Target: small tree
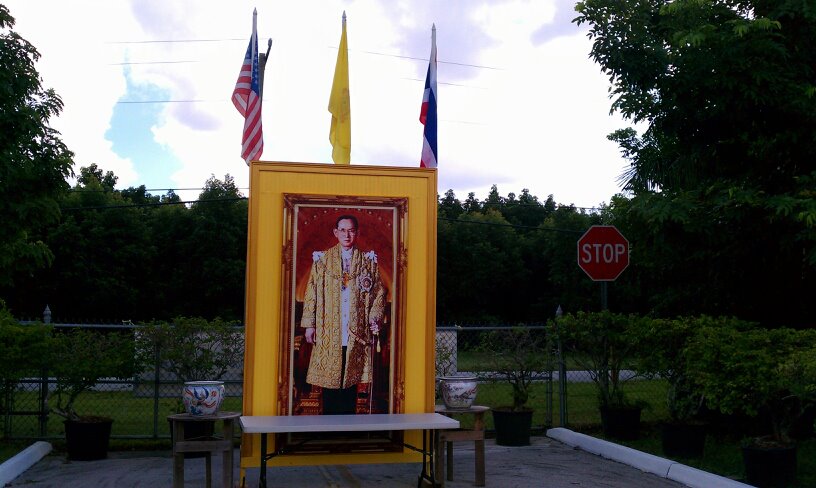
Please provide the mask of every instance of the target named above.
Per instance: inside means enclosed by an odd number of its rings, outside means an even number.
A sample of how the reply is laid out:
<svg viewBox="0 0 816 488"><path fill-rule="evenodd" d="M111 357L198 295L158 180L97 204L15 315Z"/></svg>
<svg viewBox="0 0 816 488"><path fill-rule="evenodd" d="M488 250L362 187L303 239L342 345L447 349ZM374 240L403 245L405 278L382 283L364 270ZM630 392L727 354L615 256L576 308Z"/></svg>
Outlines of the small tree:
<svg viewBox="0 0 816 488"><path fill-rule="evenodd" d="M511 329L495 330L484 335L480 348L489 353L488 360L492 370L498 377L511 385L512 389L512 405L508 408L513 411L519 411L528 409L527 404L532 395L532 389L533 383L537 376L546 371L551 370L551 360L546 331L539 329L533 329L522 326L518 326Z"/></svg>
<svg viewBox="0 0 816 488"><path fill-rule="evenodd" d="M143 362L153 363L157 353L163 369L173 373L180 381L220 380L232 366L239 364L243 358L244 346L243 331L234 324L217 318L211 321L200 318L176 317L172 323L160 322L149 324L139 329L138 338L138 350Z"/></svg>
<svg viewBox="0 0 816 488"><path fill-rule="evenodd" d="M123 379L132 378L138 368L133 347L133 340L128 329L126 333L116 330L108 330L75 329L55 333L50 359L52 373L56 379L56 388L49 394L48 403L50 411L69 420L82 421L93 420L96 416L88 415L80 415L75 409L75 402L80 395L91 390L104 378L112 378Z"/></svg>
<svg viewBox="0 0 816 488"><path fill-rule="evenodd" d="M571 353L570 358L582 369L587 371L598 390L599 407L627 406L631 404L626 398L622 387L625 381L634 378L631 374L627 376L621 373L632 368L640 346L635 330L634 324L643 318L633 315L622 315L604 311L595 313L578 312L574 315L567 314L556 320L551 320L548 325L550 332L561 341L562 351Z"/></svg>

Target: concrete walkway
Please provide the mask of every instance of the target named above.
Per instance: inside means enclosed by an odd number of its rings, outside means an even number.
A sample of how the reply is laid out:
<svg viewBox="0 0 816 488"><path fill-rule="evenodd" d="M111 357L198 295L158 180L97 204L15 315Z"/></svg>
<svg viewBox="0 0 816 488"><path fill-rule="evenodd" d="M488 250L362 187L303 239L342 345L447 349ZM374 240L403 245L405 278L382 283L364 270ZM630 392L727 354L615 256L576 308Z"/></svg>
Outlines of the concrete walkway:
<svg viewBox="0 0 816 488"><path fill-rule="evenodd" d="M486 486L501 488L546 486L552 488L597 487L604 488L678 488L686 485L626 464L605 458L547 437L533 437L531 446L511 447L496 446L493 440L486 441ZM112 452L107 460L68 463L63 455L48 455L13 481L9 486L40 488L93 487L97 488L142 487L156 488L172 486L172 460L169 452ZM269 488L307 487L362 488L416 487L420 464L387 464L383 465L357 465L269 468ZM454 457L454 481L447 481L445 485L452 488L472 487L474 480L474 455L472 443L456 443ZM204 487L204 459L190 459L185 462L186 487ZM703 486L736 486L721 477L705 478ZM247 486L257 486L257 469L247 472ZM213 480L220 480L220 458L213 458ZM571 432L561 428L559 433L570 441L582 442L583 437L569 437ZM239 469L235 467L235 479L237 484Z"/></svg>

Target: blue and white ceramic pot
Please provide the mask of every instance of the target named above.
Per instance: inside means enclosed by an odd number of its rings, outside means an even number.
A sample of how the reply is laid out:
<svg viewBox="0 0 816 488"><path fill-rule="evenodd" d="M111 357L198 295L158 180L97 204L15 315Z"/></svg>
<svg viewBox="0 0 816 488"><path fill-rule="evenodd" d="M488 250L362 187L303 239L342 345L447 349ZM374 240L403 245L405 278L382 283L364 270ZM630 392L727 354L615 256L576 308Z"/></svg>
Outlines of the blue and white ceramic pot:
<svg viewBox="0 0 816 488"><path fill-rule="evenodd" d="M477 378L474 376L444 376L440 378L440 387L441 393L445 406L450 409L456 409L467 410L472 406L475 400L477 391Z"/></svg>
<svg viewBox="0 0 816 488"><path fill-rule="evenodd" d="M193 415L213 415L217 413L220 407L224 397L225 389L223 381L189 381L184 384L182 392L182 398L186 412Z"/></svg>

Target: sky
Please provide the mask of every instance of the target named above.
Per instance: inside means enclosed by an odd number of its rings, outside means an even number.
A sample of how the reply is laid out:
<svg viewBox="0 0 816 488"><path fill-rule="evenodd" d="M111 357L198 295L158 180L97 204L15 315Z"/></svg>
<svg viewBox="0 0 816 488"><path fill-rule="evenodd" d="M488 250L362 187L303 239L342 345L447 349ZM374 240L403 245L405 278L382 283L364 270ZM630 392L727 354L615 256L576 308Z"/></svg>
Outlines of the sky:
<svg viewBox="0 0 816 488"><path fill-rule="evenodd" d="M431 45L431 25L436 24L438 57L438 194L452 189L462 201L470 191L483 200L494 183L502 196L527 189L542 200L551 194L558 203L594 208L620 191L618 178L628 164L606 134L632 124L609 112L608 79L588 57L591 47L586 26L575 26L574 0L355 0L216 1L212 0L1 0L16 20L15 31L34 45L42 55L36 66L46 88L53 88L64 101L64 112L51 123L75 155L75 171L92 163L119 176L117 188L144 185L156 195L171 187L184 199L195 199L208 177L231 175L247 195L248 169L240 156L243 119L230 101L252 29L252 11L256 8L260 52L272 38L263 89L264 161L331 163L329 97L340 38L343 12L347 14L352 135L351 164L415 167L419 165L423 127L418 120Z"/></svg>

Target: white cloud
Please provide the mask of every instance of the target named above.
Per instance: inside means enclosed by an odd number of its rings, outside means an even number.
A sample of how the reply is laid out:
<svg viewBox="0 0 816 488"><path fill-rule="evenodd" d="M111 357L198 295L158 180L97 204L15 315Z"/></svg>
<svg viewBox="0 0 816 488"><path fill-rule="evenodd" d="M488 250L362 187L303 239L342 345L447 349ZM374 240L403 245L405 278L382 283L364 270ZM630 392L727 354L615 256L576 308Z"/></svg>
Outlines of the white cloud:
<svg viewBox="0 0 816 488"><path fill-rule="evenodd" d="M439 55L439 193L452 187L462 199L472 190L482 199L494 182L503 194L527 189L542 198L554 193L557 202L590 206L606 200L618 190L615 180L625 166L614 144L606 140L606 134L626 124L608 115L607 80L587 57L590 46L584 32L569 23L573 3L562 0L476 3L464 0L399 2L370 0L318 2L284 1L259 5L258 26L261 51L266 52L266 39L273 37L264 90L265 160L330 162L328 99L340 35L342 10L347 12L352 106L352 163L406 166L417 166L423 133L418 118L430 41L430 25L437 23ZM18 20L17 30L44 54L38 67L46 85L54 87L65 101L65 112L55 123L81 166L94 162L120 176L120 185L200 187L209 175L233 174L239 186L247 186L248 172L239 155L243 121L229 101L250 33L253 3L243 0L226 4L214 1L77 1L13 0L5 2ZM154 140L175 156L181 165L169 182L144 181L137 172L140 163L116 156L105 136L116 101L125 95L126 83L121 66L110 65L127 61L130 83L161 89L170 99L194 103L165 103L151 130ZM193 40L208 42L110 43L114 41Z"/></svg>

